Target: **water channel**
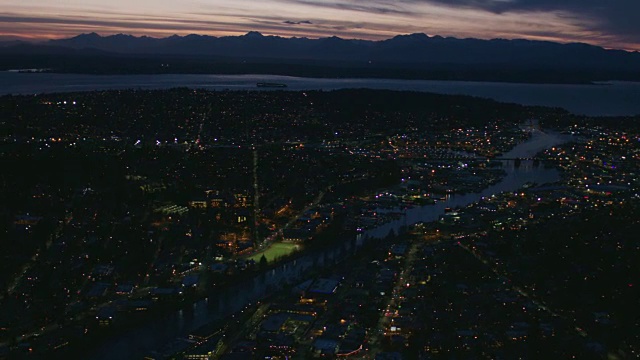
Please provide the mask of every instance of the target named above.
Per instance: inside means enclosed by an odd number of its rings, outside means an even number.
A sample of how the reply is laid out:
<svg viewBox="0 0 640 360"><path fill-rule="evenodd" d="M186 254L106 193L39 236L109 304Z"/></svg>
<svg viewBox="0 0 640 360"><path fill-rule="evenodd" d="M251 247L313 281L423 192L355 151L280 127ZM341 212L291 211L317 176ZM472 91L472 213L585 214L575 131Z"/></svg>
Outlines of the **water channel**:
<svg viewBox="0 0 640 360"><path fill-rule="evenodd" d="M354 253L364 242L366 238L379 238L387 236L391 230L398 232L401 227L419 222L436 221L446 208L463 207L478 201L482 198L507 191L516 191L528 182L540 184L556 182L561 178L557 169L546 167L531 160L523 160L517 168L512 160L503 160L503 165L506 175L500 182L478 193L448 196L445 200L432 205L417 207L407 210L404 218L386 224L366 232L357 239L350 239L336 247L303 256L244 282L238 283L225 291L193 304L191 308L177 311L142 325L125 331L107 340L89 356L93 359L139 359L153 351L159 349L177 337L187 337L190 331L241 310L248 304L258 301L266 295L284 284L292 284L303 280L308 270L332 264ZM520 144L503 157L508 158L528 158L543 150L571 140L570 137L554 133L536 131L529 140Z"/></svg>

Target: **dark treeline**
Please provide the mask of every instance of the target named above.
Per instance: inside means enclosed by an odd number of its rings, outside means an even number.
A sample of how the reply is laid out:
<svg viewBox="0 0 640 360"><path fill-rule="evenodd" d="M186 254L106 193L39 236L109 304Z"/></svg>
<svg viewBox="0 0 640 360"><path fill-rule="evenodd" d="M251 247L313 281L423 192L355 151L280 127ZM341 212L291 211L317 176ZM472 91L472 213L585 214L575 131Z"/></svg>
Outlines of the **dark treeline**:
<svg viewBox="0 0 640 360"><path fill-rule="evenodd" d="M37 96L7 96L0 98L0 110L4 115L0 126L3 136L30 137L44 129L48 132L92 136L117 136L152 141L166 141L200 138L204 143L251 141L257 143L267 143L280 139L317 141L335 138L340 140L371 135L390 133L397 129L414 128L439 131L463 126L482 127L507 123L512 124L536 118L542 121L570 117L565 110L507 104L466 96L453 96L411 92L364 90L354 90L291 92L284 91L266 92L205 91L182 88L164 91L133 90L54 94Z"/></svg>

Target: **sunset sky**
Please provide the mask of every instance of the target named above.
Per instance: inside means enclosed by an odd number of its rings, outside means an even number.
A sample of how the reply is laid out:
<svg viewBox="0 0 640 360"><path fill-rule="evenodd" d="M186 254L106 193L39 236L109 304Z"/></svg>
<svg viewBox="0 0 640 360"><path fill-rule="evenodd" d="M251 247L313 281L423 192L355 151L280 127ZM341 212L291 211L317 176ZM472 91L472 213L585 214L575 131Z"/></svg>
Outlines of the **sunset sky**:
<svg viewBox="0 0 640 360"><path fill-rule="evenodd" d="M584 42L611 48L640 50L640 0L178 0L0 0L0 39L20 38L41 39L69 37L82 33L95 32L104 35L119 33L160 37L176 34L183 35L194 33L213 36L238 35L251 31L259 31L266 35L320 37L335 36L364 39L386 39L398 34L417 33L459 37L494 38L522 38L568 42Z"/></svg>

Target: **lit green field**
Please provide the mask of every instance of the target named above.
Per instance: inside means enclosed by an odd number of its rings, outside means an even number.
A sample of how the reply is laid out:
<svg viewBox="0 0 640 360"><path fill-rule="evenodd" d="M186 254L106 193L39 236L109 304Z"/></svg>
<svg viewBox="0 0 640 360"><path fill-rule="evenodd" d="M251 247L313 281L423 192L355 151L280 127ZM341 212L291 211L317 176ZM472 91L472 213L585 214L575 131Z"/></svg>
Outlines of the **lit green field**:
<svg viewBox="0 0 640 360"><path fill-rule="evenodd" d="M265 250L252 255L247 259L253 259L257 264L259 261L263 254L264 254L268 262L271 262L275 259L283 256L288 255L296 251L299 246L295 244L287 243L274 243Z"/></svg>

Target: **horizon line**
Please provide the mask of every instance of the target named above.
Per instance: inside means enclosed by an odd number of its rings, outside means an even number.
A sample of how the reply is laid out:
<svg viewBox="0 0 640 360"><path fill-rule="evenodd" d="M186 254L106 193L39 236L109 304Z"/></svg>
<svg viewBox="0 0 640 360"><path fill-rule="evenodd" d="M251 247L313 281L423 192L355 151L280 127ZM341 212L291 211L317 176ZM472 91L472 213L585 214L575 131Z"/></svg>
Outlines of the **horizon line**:
<svg viewBox="0 0 640 360"><path fill-rule="evenodd" d="M22 36L0 35L0 42L6 42L17 41L35 44L41 44L45 42L71 39L85 35L96 35L102 38L106 38L119 35L137 38L147 38L160 40L174 37L178 37L182 38L190 36L197 36L214 38L241 37L252 34L258 34L265 37L274 37L286 39L303 39L316 40L334 38L345 40L349 40L373 42L378 42L390 40L400 36L423 35L430 39L437 38L463 40L470 40L493 41L497 40L512 41L526 41L561 44L565 45L576 44L586 45L601 48L606 50L621 51L632 53L640 53L640 50L609 47L594 44L586 42L534 39L523 37L510 38L502 37L489 38L445 36L437 34L429 34L421 32L409 33L398 33L394 35L377 39L369 39L353 37L351 38L334 35L320 36L315 37L311 36L292 36L273 34L255 30L249 30L245 32L238 32L234 34L216 35L197 33L190 33L182 35L175 33L163 36L154 36L143 34L138 35L134 33L114 32L100 32L96 31L88 32L82 32L72 36L50 37L41 37L35 38Z"/></svg>

